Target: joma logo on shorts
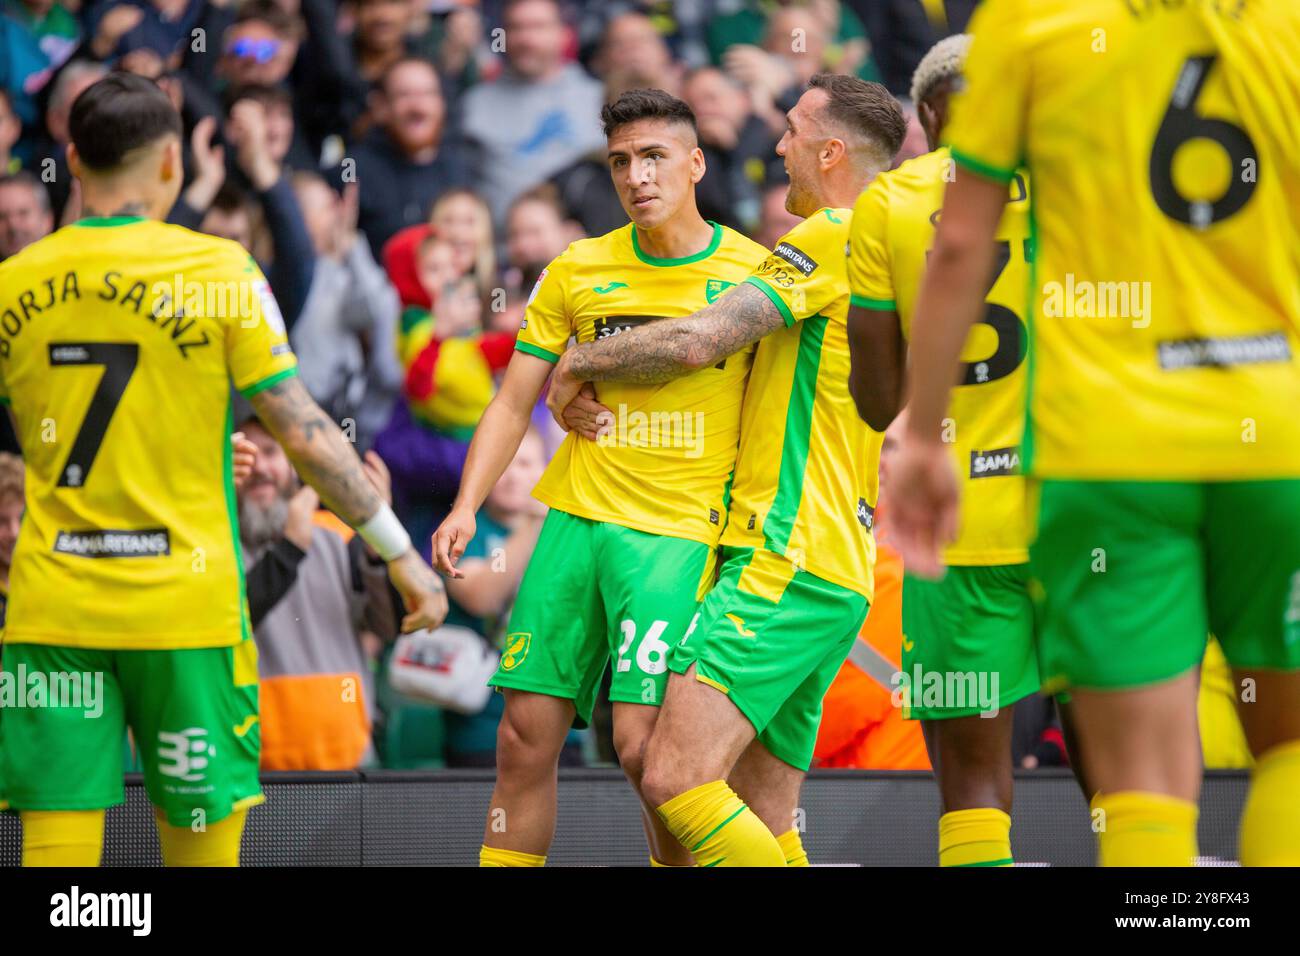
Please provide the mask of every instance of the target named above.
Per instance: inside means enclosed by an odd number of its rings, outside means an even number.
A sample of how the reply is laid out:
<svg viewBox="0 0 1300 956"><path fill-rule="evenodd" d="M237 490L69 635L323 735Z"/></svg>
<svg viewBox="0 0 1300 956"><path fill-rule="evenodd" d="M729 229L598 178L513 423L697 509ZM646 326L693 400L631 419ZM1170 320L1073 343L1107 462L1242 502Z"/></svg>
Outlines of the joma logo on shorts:
<svg viewBox="0 0 1300 956"><path fill-rule="evenodd" d="M1020 459L1018 445L1003 448L980 451L972 449L970 464L970 478L979 478L1016 475L1020 470Z"/></svg>

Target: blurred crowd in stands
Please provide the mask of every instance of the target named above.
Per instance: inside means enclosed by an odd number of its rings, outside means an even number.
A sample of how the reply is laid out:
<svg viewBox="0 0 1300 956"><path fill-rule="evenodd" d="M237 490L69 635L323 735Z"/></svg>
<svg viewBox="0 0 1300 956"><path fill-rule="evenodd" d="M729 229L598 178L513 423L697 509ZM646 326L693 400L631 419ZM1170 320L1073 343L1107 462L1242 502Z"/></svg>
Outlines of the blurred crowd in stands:
<svg viewBox="0 0 1300 956"><path fill-rule="evenodd" d="M427 558L430 535L456 492L470 436L510 355L529 291L548 262L575 239L601 234L628 222L608 175L600 106L630 88L657 86L684 98L696 113L708 171L697 189L701 213L771 246L796 222L784 208L785 174L773 150L806 80L823 68L882 82L905 103L914 67L933 42L966 26L974 0L0 0L0 260L80 216L80 197L64 156L72 101L110 69L155 78L184 117L186 182L170 221L241 243L261 265L280 304L307 389L345 429ZM264 765L273 770L492 765L500 696L470 706L438 707L396 690L389 672L404 667L443 676L464 674L467 632L483 654L494 654L545 511L528 493L561 437L543 406L515 461L483 508L462 580L450 582L452 641L396 646L398 614L377 558L297 478L287 459L245 407L240 428L260 449L257 465L238 493L250 609L261 661ZM818 759L821 766L927 769L919 728L902 720L884 676L899 665L901 565L888 546L885 519L877 595L861 644L828 697ZM1062 765L1065 748L1049 701L1030 700L1016 738L1018 766ZM0 574L6 580L22 499L22 468L7 454L0 459ZM612 761L607 714L598 714L592 732L572 736L565 763ZM915 116L898 162L926 149ZM0 445L19 452L11 431Z"/></svg>

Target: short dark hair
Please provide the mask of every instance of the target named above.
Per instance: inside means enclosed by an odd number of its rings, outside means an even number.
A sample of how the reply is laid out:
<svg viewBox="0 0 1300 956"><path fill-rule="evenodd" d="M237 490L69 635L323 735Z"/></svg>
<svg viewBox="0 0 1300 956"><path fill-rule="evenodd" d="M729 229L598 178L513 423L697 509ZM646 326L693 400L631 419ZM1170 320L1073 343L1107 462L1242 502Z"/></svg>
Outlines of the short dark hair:
<svg viewBox="0 0 1300 956"><path fill-rule="evenodd" d="M226 214L241 211L251 214L253 207L252 201L242 189L229 180L221 186L210 204L209 209L215 209Z"/></svg>
<svg viewBox="0 0 1300 956"><path fill-rule="evenodd" d="M825 111L835 123L876 143L887 153L886 159L892 160L900 148L907 131L907 122L900 105L884 85L849 75L822 72L813 76L808 85L810 89L821 89L830 97Z"/></svg>
<svg viewBox="0 0 1300 956"><path fill-rule="evenodd" d="M83 164L93 171L107 171L118 168L132 151L151 144L168 135L182 136L182 120L166 93L152 80L133 74L119 71L110 73L84 90L73 103L69 119L69 133Z"/></svg>
<svg viewBox="0 0 1300 956"><path fill-rule="evenodd" d="M247 99L260 103L266 108L277 106L284 107L292 111L293 101L291 92L283 87L254 84L229 87L223 96L224 111L228 116L235 103Z"/></svg>
<svg viewBox="0 0 1300 956"><path fill-rule="evenodd" d="M601 116L605 137L610 137L618 128L633 122L649 119L688 124L698 137L698 131L695 114L686 102L661 89L649 88L627 90L615 100L603 107Z"/></svg>
<svg viewBox="0 0 1300 956"><path fill-rule="evenodd" d="M300 17L287 13L275 0L248 0L239 7L233 22L235 26L250 21L258 21L266 23L274 32L287 39L296 40L300 39L305 31Z"/></svg>

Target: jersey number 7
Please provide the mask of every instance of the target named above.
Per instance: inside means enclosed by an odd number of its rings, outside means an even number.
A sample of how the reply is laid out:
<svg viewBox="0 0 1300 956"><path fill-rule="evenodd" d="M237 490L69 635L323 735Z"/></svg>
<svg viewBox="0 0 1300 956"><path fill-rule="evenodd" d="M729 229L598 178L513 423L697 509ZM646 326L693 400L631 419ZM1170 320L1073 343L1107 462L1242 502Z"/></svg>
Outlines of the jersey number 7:
<svg viewBox="0 0 1300 956"><path fill-rule="evenodd" d="M83 487L109 424L138 362L139 347L136 343L65 342L49 344L49 362L54 367L69 366L101 365L105 369L94 392L85 418L75 438L57 483L58 487Z"/></svg>

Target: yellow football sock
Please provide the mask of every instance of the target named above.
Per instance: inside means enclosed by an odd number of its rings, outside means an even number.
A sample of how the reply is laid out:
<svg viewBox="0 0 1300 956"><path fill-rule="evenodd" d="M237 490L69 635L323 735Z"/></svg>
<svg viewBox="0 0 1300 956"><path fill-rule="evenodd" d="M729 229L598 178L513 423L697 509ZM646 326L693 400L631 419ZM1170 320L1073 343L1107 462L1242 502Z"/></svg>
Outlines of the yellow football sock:
<svg viewBox="0 0 1300 956"><path fill-rule="evenodd" d="M1140 866L1191 866L1196 852L1196 826L1198 811L1196 804L1169 795L1142 791L1121 791L1099 794L1094 798L1092 807L1103 811L1099 836L1099 865L1109 867Z"/></svg>
<svg viewBox="0 0 1300 956"><path fill-rule="evenodd" d="M1012 866L1013 862L1010 840L1011 817L998 808L982 807L949 812L942 815L939 821L939 866L944 867L969 867Z"/></svg>
<svg viewBox="0 0 1300 956"><path fill-rule="evenodd" d="M1296 797L1300 790L1300 741L1292 741L1270 749L1257 761L1241 823L1240 854L1242 864L1246 866L1300 866L1300 802Z"/></svg>
<svg viewBox="0 0 1300 956"><path fill-rule="evenodd" d="M691 789L658 807L657 812L672 834L693 853L698 866L760 866L785 867L785 857L777 840L757 816L740 799L722 779Z"/></svg>
<svg viewBox="0 0 1300 956"><path fill-rule="evenodd" d="M546 855L537 855L501 848L482 845L480 852L480 868L487 867L544 867L546 860Z"/></svg>
<svg viewBox="0 0 1300 956"><path fill-rule="evenodd" d="M784 855L787 867L806 867L810 866L808 856L802 844L799 832L794 828L776 837Z"/></svg>
<svg viewBox="0 0 1300 956"><path fill-rule="evenodd" d="M105 811L101 809L84 811L22 811L20 815L23 827L22 865L26 867L96 867L100 865L103 845Z"/></svg>
<svg viewBox="0 0 1300 956"><path fill-rule="evenodd" d="M239 863L240 844L247 814L247 808L234 811L220 821L207 825L206 830L196 832L188 827L178 827L170 824L161 810L155 809L155 817L164 865L170 867L237 867Z"/></svg>

